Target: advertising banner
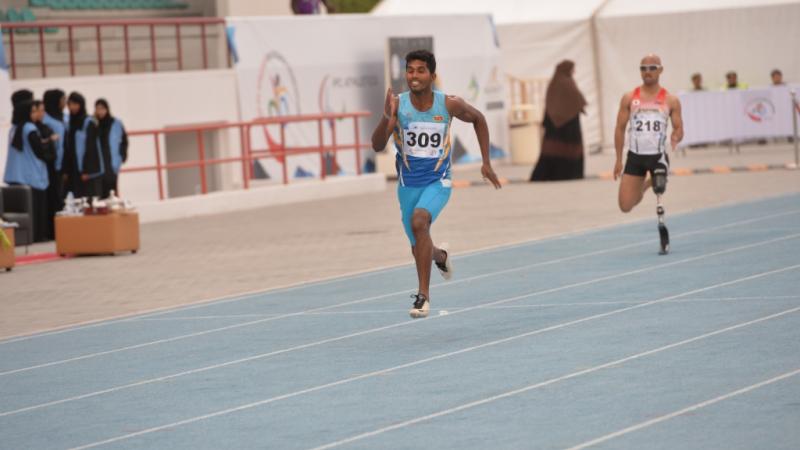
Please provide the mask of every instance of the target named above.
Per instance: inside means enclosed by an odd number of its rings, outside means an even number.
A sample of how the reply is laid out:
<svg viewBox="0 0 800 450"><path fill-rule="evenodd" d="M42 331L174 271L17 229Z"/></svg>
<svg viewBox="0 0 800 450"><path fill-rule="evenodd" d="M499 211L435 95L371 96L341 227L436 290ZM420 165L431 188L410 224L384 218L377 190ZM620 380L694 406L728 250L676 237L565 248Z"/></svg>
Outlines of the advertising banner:
<svg viewBox="0 0 800 450"><path fill-rule="evenodd" d="M425 38L432 46L437 59L438 88L448 94L460 96L483 112L488 122L495 155L502 155L507 143L506 87L504 78L499 68L499 52L490 15L467 15L444 18L432 16L380 17L365 15L343 15L339 16L279 17L231 17L226 19L236 59L241 119L335 112L371 111L374 115L359 122L360 141L367 144L382 111L386 87L386 56L390 38ZM288 147L309 147L320 146L319 123L310 122L303 124L276 125L253 128L250 134L251 148L279 150L282 138ZM455 164L480 160L480 151L471 125L455 121L453 128ZM295 178L319 176L322 164L318 153L288 157L288 175ZM338 144L352 144L354 139L353 119L324 122L322 130L324 144L330 145L334 128ZM263 178L281 179L282 159L268 158L258 160L254 173ZM336 164L326 167L326 173L356 173L354 151L342 151L337 154ZM374 156L372 150L363 150L361 159L365 170L374 169Z"/></svg>
<svg viewBox="0 0 800 450"><path fill-rule="evenodd" d="M791 100L791 88L800 93L800 85L786 85L742 90L733 90L713 92L694 92L684 93L679 96L681 102L684 124L685 136L680 146L727 141L740 142L769 138L782 138L791 136L793 132L792 114L799 111L793 111Z"/></svg>

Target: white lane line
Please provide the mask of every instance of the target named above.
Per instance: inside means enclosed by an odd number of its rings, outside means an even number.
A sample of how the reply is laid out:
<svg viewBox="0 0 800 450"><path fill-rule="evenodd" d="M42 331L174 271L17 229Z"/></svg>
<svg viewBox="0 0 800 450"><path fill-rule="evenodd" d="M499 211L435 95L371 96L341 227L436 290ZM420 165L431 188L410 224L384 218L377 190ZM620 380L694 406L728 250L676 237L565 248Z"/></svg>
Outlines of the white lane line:
<svg viewBox="0 0 800 450"><path fill-rule="evenodd" d="M622 300L618 301L575 302L569 303L543 303L516 305L505 305L488 307L488 309L520 309L550 307L575 306L611 305L618 304L638 304L647 302L650 300L637 300L625 301ZM757 300L762 301L770 301L800 299L800 296L756 296L752 297L728 297L706 298L689 298L674 300L673 303L690 303L739 302L745 302ZM459 308L453 308L454 311Z"/></svg>
<svg viewBox="0 0 800 450"><path fill-rule="evenodd" d="M596 306L623 304L634 304L643 303L643 301L618 301L614 302L590 302L568 303L547 303L527 305L516 305L518 306L507 305L491 307L486 308L492 310L513 309L540 308L568 306ZM375 315L390 314L395 315L408 312L408 308L402 309L361 310L337 311L309 312L302 314L305 316L327 316L334 315L338 316L359 315ZM139 319L143 321L174 321L208 320L225 319L235 317L222 315L222 316L175 317L165 318ZM436 314L440 311L446 311L450 312L463 310L463 307L455 307L451 308L443 307L431 309L431 314Z"/></svg>
<svg viewBox="0 0 800 450"><path fill-rule="evenodd" d="M707 300L711 301L720 300L762 300L785 299L795 299L800 298L800 295L774 295L772 296L737 296L715 297L699 297L692 299L686 299L689 300L696 300L700 301Z"/></svg>
<svg viewBox="0 0 800 450"><path fill-rule="evenodd" d="M637 359L691 343L713 336L800 311L800 306L792 309L715 331L637 354L575 372L493 396L461 405L424 416L401 422L385 427L353 436L327 444L313 448L313 450L325 450L354 442L360 440L434 419L521 394L567 380L623 364Z"/></svg>
<svg viewBox="0 0 800 450"><path fill-rule="evenodd" d="M508 305L492 306L485 308L491 310L552 308L557 307L590 306L598 306L628 304L638 304L650 301L641 299L639 300L597 301L554 303L541 303L518 305ZM780 300L800 299L800 296L764 296L695 298L675 300L674 303L702 303L725 302L743 302L751 300L767 301ZM277 314L248 314L246 315L188 316L184 317L149 318L137 319L143 321L171 321L210 320L247 317L271 317ZM303 314L309 316L344 315L373 315L406 313L408 309L399 309L361 310L339 311L309 312ZM459 311L463 307L447 307L432 308L432 314L442 311Z"/></svg>
<svg viewBox="0 0 800 450"><path fill-rule="evenodd" d="M562 328L576 324L590 321L658 303L666 302L698 293L790 270L800 267L800 264L735 280L706 287L619 309L604 313L597 314L579 319L510 337L462 350L457 351L408 364L399 367L407 367L434 360L513 340ZM39 404L0 413L0 417L8 416L51 406L98 396L145 385L173 379L192 374L213 370L232 365L264 358L296 349L295 347L232 361L224 363L190 370L178 373L128 384L67 398ZM380 330L397 326L398 324L366 331ZM398 369L397 367L376 372L376 374ZM345 336L326 341L339 340L350 336ZM433 316L437 317L449 317L447 316ZM403 322L407 324L416 322ZM310 343L305 346L312 346ZM354 378L359 379L363 377Z"/></svg>
<svg viewBox="0 0 800 450"><path fill-rule="evenodd" d="M387 271L410 267L407 263L400 265L362 271L266 289L259 289L202 300L181 305L174 305L99 319L37 332L3 338L0 342L0 346L8 344L91 328L104 326L136 320L144 317L148 317L247 300L252 300L254 296L280 293L305 288L323 285L338 281L345 281L363 276L380 274ZM485 253L535 245L556 240L567 239L602 231L612 230L618 227L644 222L650 219L642 219L626 223L601 226L512 243L500 244L457 254L453 258L460 259ZM715 227L677 234L672 238L682 237L715 232L724 229L796 214L800 213L800 209L788 211L729 223ZM653 243L649 240L610 249L608 251L614 251ZM705 209L707 211L743 203L734 203ZM698 213L695 211L689 211L678 216ZM432 289L445 284L431 284ZM446 284L452 284L459 280L454 280Z"/></svg>
<svg viewBox="0 0 800 450"><path fill-rule="evenodd" d="M264 405L278 401L367 378L376 376L460 354L496 345L590 321L646 306L645 304L634 306L583 318L478 345L385 369L321 385L208 414L128 434L78 447L73 450L90 448L184 425ZM615 365L722 333L800 311L800 306L782 312L728 327L655 349L544 382L533 385L539 387ZM671 299L763 277L789 270L800 268L800 264L776 270L753 275L667 297L650 302L649 304L665 302ZM422 421L482 404L532 389L530 387L460 406L448 412L441 412L415 420ZM338 441L337 446L367 437L367 434L344 441ZM398 424L386 428L379 432L371 432L369 436L402 427ZM407 421L402 426L412 425L415 421Z"/></svg>
<svg viewBox="0 0 800 450"><path fill-rule="evenodd" d="M766 233L794 231L798 228L794 227L765 227L751 230L738 230L732 229L721 231L721 233L742 234Z"/></svg>
<svg viewBox="0 0 800 450"><path fill-rule="evenodd" d="M707 400L673 412L614 432L569 448L569 450L578 450L590 447L616 438L651 426L674 418L709 406L731 398L735 397L800 374L800 368L799 368L751 385L732 392Z"/></svg>
<svg viewBox="0 0 800 450"><path fill-rule="evenodd" d="M272 314L249 314L219 315L193 316L181 316L159 317L153 317L139 318L132 320L132 322L147 321L178 321L201 320L239 319L248 318L264 318L281 316L281 314L274 313Z"/></svg>
<svg viewBox="0 0 800 450"><path fill-rule="evenodd" d="M738 302L761 301L770 301L770 302L782 300L787 300L800 299L800 296L794 295L796 296L761 296L739 297L704 298L684 299L677 301L680 302L684 302L688 303L695 302L699 303L706 302Z"/></svg>
<svg viewBox="0 0 800 450"><path fill-rule="evenodd" d="M0 377L14 374L88 359L115 353L137 349L211 334L298 316L310 313L324 311L341 307L369 302L398 295L412 293L416 289L408 289L327 306L240 323L148 342L121 347L114 349L86 354L78 356L0 372ZM577 255L515 267L498 271L485 273L436 285L446 287L508 273L584 258L617 251L630 247L641 245L641 243L635 243ZM667 264L667 265L694 260L690 258ZM778 239L780 240L793 238L799 235L791 235ZM750 247L746 246L725 251L734 251ZM773 241L762 241L762 243L770 243ZM664 267L665 265L657 265L656 267ZM722 253L713 253L709 256Z"/></svg>

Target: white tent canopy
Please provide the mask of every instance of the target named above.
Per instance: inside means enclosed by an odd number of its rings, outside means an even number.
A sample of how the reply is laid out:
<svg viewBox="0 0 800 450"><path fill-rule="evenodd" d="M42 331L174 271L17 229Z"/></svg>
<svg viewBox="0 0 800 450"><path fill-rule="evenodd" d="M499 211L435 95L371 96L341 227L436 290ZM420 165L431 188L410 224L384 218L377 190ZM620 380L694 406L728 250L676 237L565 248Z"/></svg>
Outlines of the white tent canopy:
<svg viewBox="0 0 800 450"><path fill-rule="evenodd" d="M613 145L613 128L619 97L640 82L637 66L641 57L648 53L656 53L662 56L665 69L662 83L673 93L688 88L690 74L701 71L709 88L719 88L728 70L737 70L740 80L755 86L768 84L770 70L780 68L788 81L800 79L800 53L796 50L800 39L800 0L674 0L658 2L643 2L639 0L563 0L559 1L479 0L467 2L456 0L383 0L374 14L443 15L491 12L496 23L504 70L511 75L527 78L550 78L556 64L563 59L572 59L576 64L576 80L590 104L582 121L586 146L600 141L601 129L605 146ZM602 120L598 107L602 103Z"/></svg>
<svg viewBox="0 0 800 450"><path fill-rule="evenodd" d="M563 0L559 1L547 0L495 0L491 1L435 0L383 0L372 12L376 14L387 15L415 14L436 15L467 14L492 14L497 25L520 23L559 21L570 21L586 19L602 4L604 0Z"/></svg>
<svg viewBox="0 0 800 450"><path fill-rule="evenodd" d="M720 10L782 5L797 3L797 0L674 0L658 2L648 2L637 0L612 0L602 8L601 15L618 17L625 16L644 16L657 14L686 13Z"/></svg>

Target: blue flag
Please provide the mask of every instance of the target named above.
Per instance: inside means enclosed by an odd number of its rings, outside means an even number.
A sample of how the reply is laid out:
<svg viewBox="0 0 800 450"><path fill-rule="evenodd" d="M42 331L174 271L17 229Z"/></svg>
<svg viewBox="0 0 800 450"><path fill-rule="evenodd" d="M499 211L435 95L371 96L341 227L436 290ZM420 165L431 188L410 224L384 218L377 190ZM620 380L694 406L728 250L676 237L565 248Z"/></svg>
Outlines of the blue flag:
<svg viewBox="0 0 800 450"><path fill-rule="evenodd" d="M0 39L0 70L8 71L9 67L6 61L5 53L2 39ZM0 24L0 35L2 35L2 27Z"/></svg>

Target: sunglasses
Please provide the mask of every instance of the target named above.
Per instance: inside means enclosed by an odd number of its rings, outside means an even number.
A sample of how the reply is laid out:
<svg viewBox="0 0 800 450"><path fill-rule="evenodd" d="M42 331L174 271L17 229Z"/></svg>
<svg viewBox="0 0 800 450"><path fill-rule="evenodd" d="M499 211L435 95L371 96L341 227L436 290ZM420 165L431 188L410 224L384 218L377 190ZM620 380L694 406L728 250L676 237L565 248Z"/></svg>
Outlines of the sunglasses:
<svg viewBox="0 0 800 450"><path fill-rule="evenodd" d="M644 72L647 71L656 71L658 70L663 66L659 65L641 65L640 67L640 71Z"/></svg>

